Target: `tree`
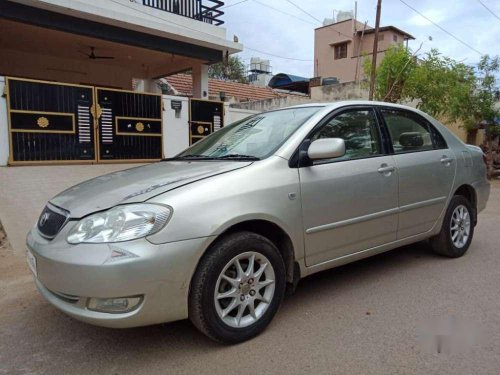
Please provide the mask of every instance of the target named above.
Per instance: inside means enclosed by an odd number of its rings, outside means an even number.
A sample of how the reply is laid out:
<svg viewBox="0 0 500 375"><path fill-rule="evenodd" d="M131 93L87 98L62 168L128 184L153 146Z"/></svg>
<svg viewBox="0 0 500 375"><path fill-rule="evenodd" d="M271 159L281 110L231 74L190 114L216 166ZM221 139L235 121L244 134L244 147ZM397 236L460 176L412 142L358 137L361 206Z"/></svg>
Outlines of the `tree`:
<svg viewBox="0 0 500 375"><path fill-rule="evenodd" d="M407 93L410 99L419 101L418 108L434 116L446 119L451 122L461 121L468 130L475 125L475 120L471 114L471 110L476 80L473 67L471 67L440 54L436 49L432 49L422 60L420 60L408 81Z"/></svg>
<svg viewBox="0 0 500 375"><path fill-rule="evenodd" d="M422 58L417 60L414 53L400 45L392 47L387 51L376 72L375 89L375 98L379 100L396 103L414 100L418 102L417 107L433 116L449 122L460 122L467 131L468 136L475 131L480 123L485 124L488 146L489 174L493 176L493 151L492 138L500 136L500 126L494 124L500 116L500 110L496 107L495 96L498 89L495 75L500 71L500 57L483 56L476 67L467 65L444 56L434 49L429 52ZM365 75L369 70L370 62L368 58L364 64Z"/></svg>
<svg viewBox="0 0 500 375"><path fill-rule="evenodd" d="M377 69L376 76L376 87L375 91L377 100L397 103L416 100L418 108L436 117L443 117L452 122L460 120L469 127L475 124L470 111L476 80L473 68L442 55L434 49L427 53L424 58L418 60L410 50L400 45L389 48ZM368 64L365 60L365 72Z"/></svg>
<svg viewBox="0 0 500 375"><path fill-rule="evenodd" d="M500 70L500 59L498 56L493 58L485 54L481 59L477 67L477 79L474 94L475 113L476 117L479 121L483 120L490 123L494 123L496 118L500 117L500 110L495 105L495 96L498 89L496 79L496 75Z"/></svg>
<svg viewBox="0 0 500 375"><path fill-rule="evenodd" d="M475 116L481 123L485 125L486 137L486 144L482 147L486 150L488 165L488 175L491 177L496 176L500 176L500 171L494 171L494 162L495 154L498 159L498 148L499 150L498 139L495 146L492 139L497 139L500 135L500 127L497 123L500 116L500 110L496 105L495 101L498 88L496 80L496 75L500 69L500 59L498 56L493 58L485 54L481 59L478 65L477 70L478 78L476 88L474 94L474 110Z"/></svg>
<svg viewBox="0 0 500 375"><path fill-rule="evenodd" d="M416 60L409 50L400 45L396 45L389 48L386 52L383 59L380 63L376 70L375 88L374 93L375 99L388 102L395 103L402 101L409 96L406 92L406 83L408 79L412 74L416 66ZM365 59L364 64L364 71L366 76L369 76L371 68L371 59Z"/></svg>
<svg viewBox="0 0 500 375"><path fill-rule="evenodd" d="M214 79L234 81L242 83L247 83L246 71L245 66L242 60L237 56L229 56L227 62L221 62L210 65L208 73L210 78L214 78Z"/></svg>

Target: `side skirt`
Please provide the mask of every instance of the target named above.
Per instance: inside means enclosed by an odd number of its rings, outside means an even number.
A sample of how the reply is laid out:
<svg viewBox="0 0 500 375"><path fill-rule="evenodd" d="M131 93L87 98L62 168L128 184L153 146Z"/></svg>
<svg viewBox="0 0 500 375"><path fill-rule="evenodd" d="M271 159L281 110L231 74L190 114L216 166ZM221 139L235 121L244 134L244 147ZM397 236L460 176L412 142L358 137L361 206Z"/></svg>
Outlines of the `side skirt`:
<svg viewBox="0 0 500 375"><path fill-rule="evenodd" d="M303 271L301 276L302 278L313 274L319 272L344 265L353 262L391 250L403 246L418 242L427 239L433 235L434 235L433 230L416 235L375 247L364 250L351 254L350 254L331 260L308 267L301 267Z"/></svg>

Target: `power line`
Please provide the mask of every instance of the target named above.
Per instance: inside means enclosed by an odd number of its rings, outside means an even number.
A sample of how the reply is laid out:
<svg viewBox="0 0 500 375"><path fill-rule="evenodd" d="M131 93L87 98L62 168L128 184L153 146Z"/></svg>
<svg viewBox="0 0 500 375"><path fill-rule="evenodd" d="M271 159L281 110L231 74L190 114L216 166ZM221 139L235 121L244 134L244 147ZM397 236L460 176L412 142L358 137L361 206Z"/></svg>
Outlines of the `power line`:
<svg viewBox="0 0 500 375"><path fill-rule="evenodd" d="M313 23L309 21L303 19L290 13L288 13L277 8L271 6L258 0L254 0L252 1L260 5L271 9L275 11L294 18L303 22L307 23L311 25L316 26L316 23Z"/></svg>
<svg viewBox="0 0 500 375"><path fill-rule="evenodd" d="M499 20L500 20L500 17L495 13L487 6L480 0L477 0L483 7L495 17Z"/></svg>
<svg viewBox="0 0 500 375"><path fill-rule="evenodd" d="M254 2L260 5L274 10L281 13L297 19L303 22L307 23L311 25L316 26L316 24L309 21L303 19L294 15L281 10L273 7L258 0L251 0ZM340 35L344 36L348 38L352 38L352 37L341 32L337 30L333 30L336 32Z"/></svg>
<svg viewBox="0 0 500 375"><path fill-rule="evenodd" d="M247 0L243 0L236 3L227 5L226 5L220 8L221 9L226 9L240 4L249 1Z"/></svg>
<svg viewBox="0 0 500 375"><path fill-rule="evenodd" d="M130 6L116 0L109 0L112 2L119 5L124 7L138 12L154 18L167 22L186 29L200 33L208 35L213 37L213 35L203 31L199 30L171 21L171 20L160 17ZM314 60L307 60L285 57L266 52L251 48L246 45L245 49L252 50L256 52L283 59L288 60L297 61L310 62Z"/></svg>
<svg viewBox="0 0 500 375"><path fill-rule="evenodd" d="M324 24L320 20L297 5L290 0L285 0L288 2L298 9L300 10L307 15L314 19L321 24ZM342 35L348 38L352 38L352 36L347 35L337 30L333 30L336 32L340 35ZM256 0L252 0L257 2L259 1ZM263 5L265 4L263 4L259 2L259 3ZM281 12L287 14L289 13ZM296 18L298 17L293 16Z"/></svg>
<svg viewBox="0 0 500 375"><path fill-rule="evenodd" d="M323 22L305 10L303 9L299 6L290 0L285 0L289 3L307 15L317 21L321 24Z"/></svg>
<svg viewBox="0 0 500 375"><path fill-rule="evenodd" d="M484 54L464 41L445 29L441 26L433 21L429 18L407 3L403 0L398 0L402 3L428 21L453 38L475 52L482 56Z"/></svg>
<svg viewBox="0 0 500 375"><path fill-rule="evenodd" d="M266 52L252 48L248 47L244 47L249 50L267 55L278 58L288 60L304 62L311 62L314 60L306 59L302 59L287 57L282 56Z"/></svg>

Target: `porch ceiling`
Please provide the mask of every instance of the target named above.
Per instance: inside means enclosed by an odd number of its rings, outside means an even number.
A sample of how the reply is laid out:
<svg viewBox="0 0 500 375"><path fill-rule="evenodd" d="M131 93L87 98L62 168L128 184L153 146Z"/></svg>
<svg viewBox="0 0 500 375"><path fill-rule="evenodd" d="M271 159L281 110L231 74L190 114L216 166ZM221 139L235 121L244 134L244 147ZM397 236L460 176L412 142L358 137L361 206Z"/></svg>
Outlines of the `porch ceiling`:
<svg viewBox="0 0 500 375"><path fill-rule="evenodd" d="M168 75L177 72L186 70L205 61L162 52L108 41L27 24L0 18L0 51L2 55L9 56L9 53L18 53L40 57L39 62L46 66L40 66L36 71L64 69L70 69L84 73L95 68L109 67L109 69L117 68L129 71L135 78L151 78ZM0 74L11 75L19 75L19 62L14 59L5 58L3 62L0 61ZM90 47L94 47L96 56L111 56L115 59L89 59ZM29 78L33 74L28 71L23 75ZM43 79L47 77L32 77Z"/></svg>

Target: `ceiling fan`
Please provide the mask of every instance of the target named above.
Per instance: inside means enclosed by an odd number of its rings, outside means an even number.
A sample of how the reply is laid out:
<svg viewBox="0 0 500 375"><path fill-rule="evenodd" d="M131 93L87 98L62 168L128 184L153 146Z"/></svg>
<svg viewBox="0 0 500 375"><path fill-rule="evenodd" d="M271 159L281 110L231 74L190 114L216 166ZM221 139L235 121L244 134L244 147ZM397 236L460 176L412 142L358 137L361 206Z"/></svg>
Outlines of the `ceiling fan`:
<svg viewBox="0 0 500 375"><path fill-rule="evenodd" d="M106 56L96 55L95 52L95 47L90 46L90 53L87 53L79 51L81 53L88 57L88 58L93 60L102 59L113 59L116 57L110 56Z"/></svg>

